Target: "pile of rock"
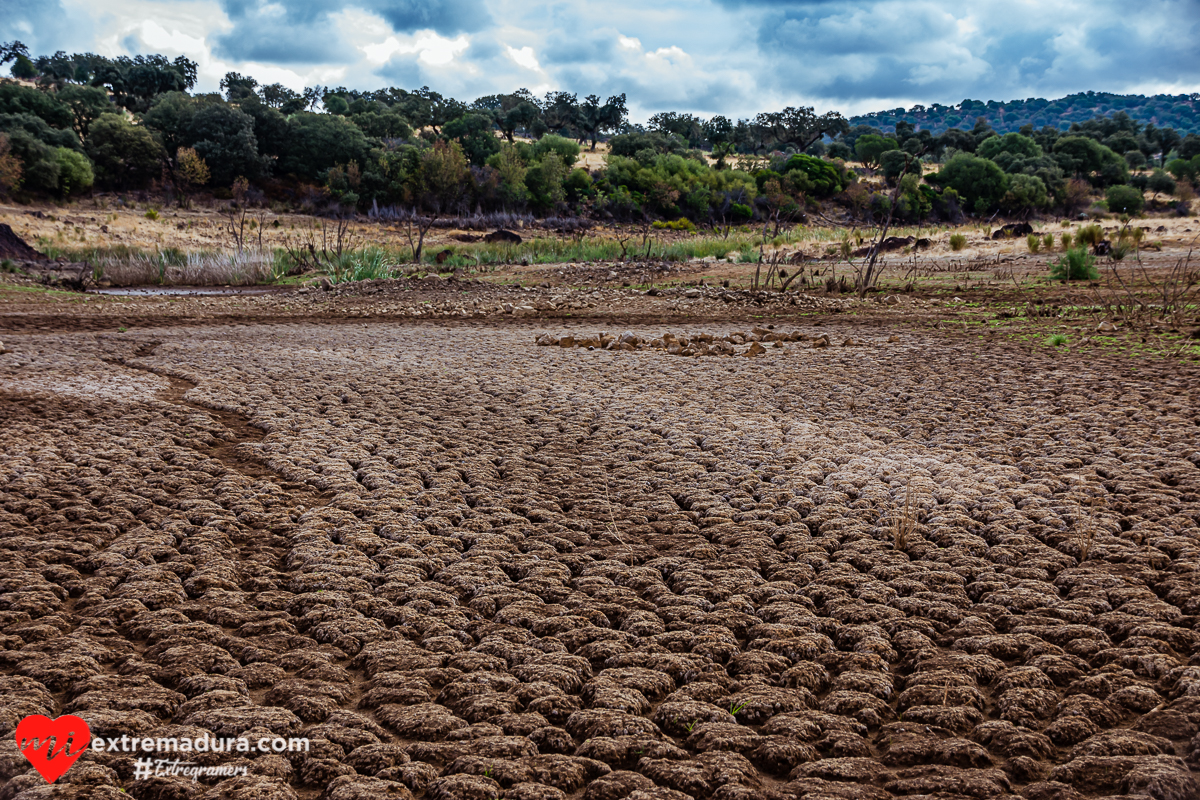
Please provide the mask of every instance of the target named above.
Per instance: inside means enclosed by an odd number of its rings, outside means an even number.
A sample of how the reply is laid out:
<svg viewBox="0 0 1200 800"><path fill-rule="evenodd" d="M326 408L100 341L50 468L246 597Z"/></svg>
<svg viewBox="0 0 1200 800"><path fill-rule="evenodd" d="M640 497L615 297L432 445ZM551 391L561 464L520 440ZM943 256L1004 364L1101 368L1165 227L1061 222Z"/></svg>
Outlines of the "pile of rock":
<svg viewBox="0 0 1200 800"><path fill-rule="evenodd" d="M785 342L812 341L812 348L830 347L830 340L827 334L810 337L798 331L787 333L757 327L748 332L738 331L722 336L704 333L681 337L669 332L653 338L637 335L628 331L618 336L607 332L585 337L566 336L556 337L545 332L536 337L537 346L581 347L591 350L600 349L617 351L662 350L671 355L690 356L755 356L766 352L765 342L776 348L782 348ZM854 345L853 340L848 338L843 341L843 346ZM741 345L750 345L744 350L738 350Z"/></svg>

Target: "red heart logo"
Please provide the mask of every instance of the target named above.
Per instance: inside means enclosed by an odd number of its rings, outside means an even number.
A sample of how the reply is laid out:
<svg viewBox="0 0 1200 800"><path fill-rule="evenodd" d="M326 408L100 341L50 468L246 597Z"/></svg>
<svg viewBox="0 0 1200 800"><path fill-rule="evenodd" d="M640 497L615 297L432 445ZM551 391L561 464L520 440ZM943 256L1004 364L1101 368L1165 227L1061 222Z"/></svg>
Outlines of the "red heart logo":
<svg viewBox="0 0 1200 800"><path fill-rule="evenodd" d="M78 716L65 715L53 720L43 715L31 715L21 720L16 729L16 739L19 749L48 783L53 783L67 771L87 748L91 740L90 731L86 722Z"/></svg>

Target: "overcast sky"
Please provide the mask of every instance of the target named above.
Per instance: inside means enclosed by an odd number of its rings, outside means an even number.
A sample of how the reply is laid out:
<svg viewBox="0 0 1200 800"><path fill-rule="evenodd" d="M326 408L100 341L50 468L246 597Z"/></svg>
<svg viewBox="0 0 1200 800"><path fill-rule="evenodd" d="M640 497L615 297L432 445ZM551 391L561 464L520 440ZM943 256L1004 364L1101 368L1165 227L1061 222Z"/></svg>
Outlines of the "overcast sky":
<svg viewBox="0 0 1200 800"><path fill-rule="evenodd" d="M0 42L19 38L35 53L90 51L109 56L154 52L191 57L200 64L199 91L215 91L222 75L231 69L299 90L306 85L428 87L464 100L525 87L540 95L551 88L604 96L625 91L635 121L666 110L735 117L798 103L848 114L937 102L1059 96L1088 89L1121 93L1200 92L1200 0L1068 0L983 0L610 0L539 3L511 0L0 0Z"/></svg>

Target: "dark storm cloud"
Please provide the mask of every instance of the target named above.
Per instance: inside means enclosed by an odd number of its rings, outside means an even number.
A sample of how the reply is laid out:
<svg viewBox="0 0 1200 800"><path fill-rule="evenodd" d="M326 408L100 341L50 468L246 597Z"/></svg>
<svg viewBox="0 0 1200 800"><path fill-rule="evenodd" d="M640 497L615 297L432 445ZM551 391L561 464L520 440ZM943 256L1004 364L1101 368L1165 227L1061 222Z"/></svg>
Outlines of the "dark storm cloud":
<svg viewBox="0 0 1200 800"><path fill-rule="evenodd" d="M0 0L0 41L19 40L30 48L31 55L53 52L59 49L69 49L74 46L85 47L91 43L86 24L80 25L67 16L60 0Z"/></svg>
<svg viewBox="0 0 1200 800"><path fill-rule="evenodd" d="M402 32L431 29L443 35L452 35L483 30L493 22L480 0L375 0L363 6L368 10L372 10L390 24L395 31Z"/></svg>
<svg viewBox="0 0 1200 800"><path fill-rule="evenodd" d="M363 0L349 3L338 0L304 0L282 4L269 0L221 0L222 6L233 25L233 30L215 37L215 52L224 58L284 64L335 63L345 60L354 53L354 46L340 37L333 17L340 11L356 9L376 14L397 33L431 30L449 36L481 30L490 24L491 20L480 0Z"/></svg>
<svg viewBox="0 0 1200 800"><path fill-rule="evenodd" d="M573 35L565 35L558 31L553 31L547 38L541 52L541 61L545 64L578 64L596 62L609 62L616 57L617 32L613 31L609 32L596 32L581 38Z"/></svg>
<svg viewBox="0 0 1200 800"><path fill-rule="evenodd" d="M1133 7L1108 0L1062 9L1062 13L1037 15L1037 6L995 2L964 4L935 0L900 2L881 0L831 0L824 2L785 0L718 0L721 6L757 16L757 45L773 68L758 73L764 85L787 86L810 96L846 101L919 97L926 101L950 102L967 97L997 99L1057 95L1089 89L1120 91L1125 87L1157 83L1195 82L1200 76L1200 61L1195 48L1200 32L1200 3L1164 0Z"/></svg>

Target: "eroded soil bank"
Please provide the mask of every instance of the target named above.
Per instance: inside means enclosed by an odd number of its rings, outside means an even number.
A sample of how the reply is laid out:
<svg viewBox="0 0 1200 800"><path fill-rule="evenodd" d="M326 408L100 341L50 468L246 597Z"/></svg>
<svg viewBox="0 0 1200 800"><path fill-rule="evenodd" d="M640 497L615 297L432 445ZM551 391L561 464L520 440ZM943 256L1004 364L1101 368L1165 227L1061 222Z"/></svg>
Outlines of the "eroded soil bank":
<svg viewBox="0 0 1200 800"><path fill-rule="evenodd" d="M80 714L96 736L308 736L309 753L195 756L196 762L247 766L248 775L207 784L176 776L134 780L134 754L89 752L54 786L53 797L219 798L564 798L653 800L1140 797L1181 800L1200 796L1200 481L1195 368L1176 362L1030 351L902 323L796 319L783 326L804 335L750 359L534 346L537 332L571 333L577 322L474 319L316 322L194 319L176 327L168 310L123 333L55 325L55 315L8 317L0 373L0 771L4 798L48 797L11 735L26 714ZM748 332L753 321L640 324L606 323L604 329L641 335ZM911 531L895 532L909 496Z"/></svg>

